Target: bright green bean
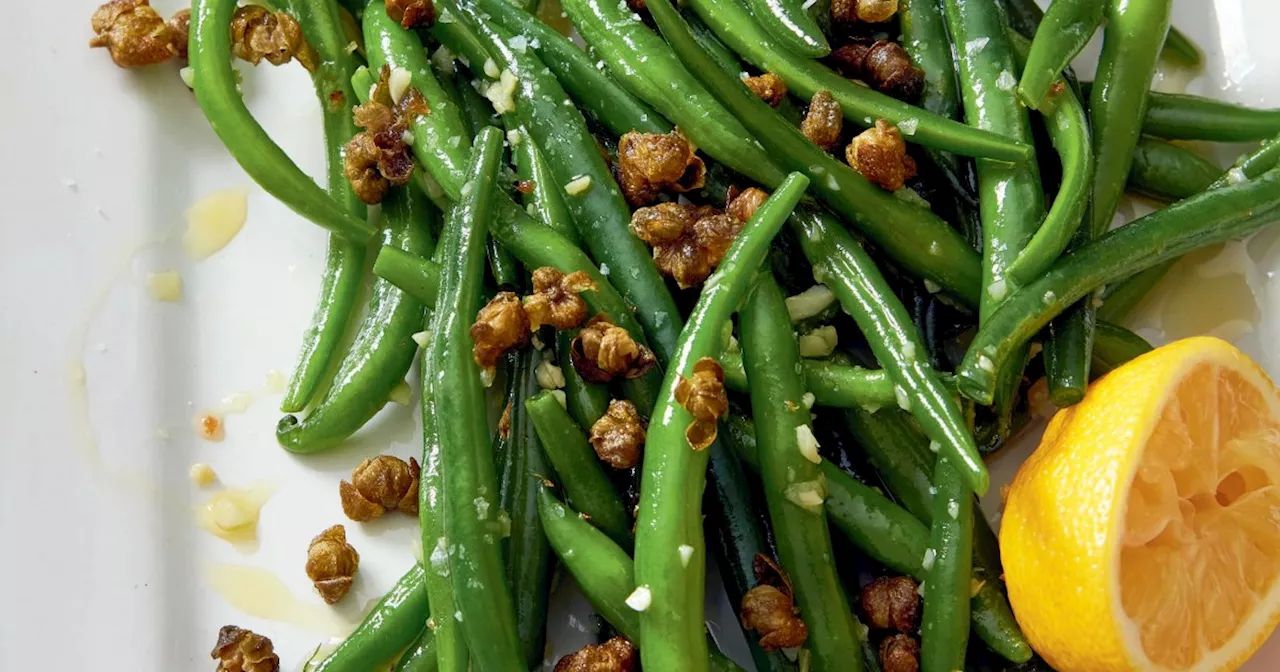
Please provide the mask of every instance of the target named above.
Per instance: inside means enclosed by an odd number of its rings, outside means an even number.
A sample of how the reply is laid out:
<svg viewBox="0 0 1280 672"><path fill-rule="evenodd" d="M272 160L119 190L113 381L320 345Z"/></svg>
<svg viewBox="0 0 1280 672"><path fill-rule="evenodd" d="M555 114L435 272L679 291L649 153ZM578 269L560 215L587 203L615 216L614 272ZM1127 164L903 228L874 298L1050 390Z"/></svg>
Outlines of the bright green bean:
<svg viewBox="0 0 1280 672"><path fill-rule="evenodd" d="M959 471L945 458L936 459L933 482L936 490L933 500L930 546L926 551L923 610L921 621L921 669L944 671L963 669L968 644L973 542L973 513L974 499Z"/></svg>
<svg viewBox="0 0 1280 672"><path fill-rule="evenodd" d="M1089 41L1102 23L1108 0L1057 0L1050 4L1037 30L1024 63L1018 90L1019 97L1029 107L1039 109L1044 105L1052 90L1060 86L1057 82L1064 70Z"/></svg>
<svg viewBox="0 0 1280 672"><path fill-rule="evenodd" d="M787 50L801 56L812 58L820 58L830 53L830 47L817 23L796 0L747 0L753 15L763 28Z"/></svg>
<svg viewBox="0 0 1280 672"><path fill-rule="evenodd" d="M359 626L335 649L310 672L363 672L385 664L414 640L428 617L429 609L425 584L426 578L422 567L415 563L367 614Z"/></svg>

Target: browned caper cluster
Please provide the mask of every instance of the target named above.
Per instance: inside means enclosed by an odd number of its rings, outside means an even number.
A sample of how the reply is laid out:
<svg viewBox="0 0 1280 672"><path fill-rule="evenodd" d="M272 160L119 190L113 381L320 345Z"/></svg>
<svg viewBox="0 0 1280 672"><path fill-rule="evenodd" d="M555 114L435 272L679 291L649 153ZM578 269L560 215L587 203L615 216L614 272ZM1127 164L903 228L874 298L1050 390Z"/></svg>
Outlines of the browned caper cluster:
<svg viewBox="0 0 1280 672"><path fill-rule="evenodd" d="M388 66L383 66L377 83L373 89L369 100L355 108L353 118L355 124L364 130L354 135L344 148L344 173L359 198L367 204L379 204L390 186L407 184L415 167L410 146L412 140L411 129L416 118L429 112L428 104L416 88L410 86L396 92L391 84L392 72Z"/></svg>
<svg viewBox="0 0 1280 672"><path fill-rule="evenodd" d="M881 577L864 587L861 594L861 605L869 626L878 629L891 629L906 633L914 632L919 622L920 614L920 597L917 591L919 585L910 577L906 576Z"/></svg>
<svg viewBox="0 0 1280 672"><path fill-rule="evenodd" d="M381 455L363 461L353 470L351 482L341 480L339 490L342 507L346 516L352 520L362 522L381 517L387 510L398 510L410 515L417 515L420 466L412 456L408 463L395 456Z"/></svg>
<svg viewBox="0 0 1280 672"><path fill-rule="evenodd" d="M897 634L884 638L879 647L879 656L884 672L918 672L919 668L920 644L914 637L904 634Z"/></svg>
<svg viewBox="0 0 1280 672"><path fill-rule="evenodd" d="M326 604L334 604L347 594L352 584L359 565L359 553L347 542L344 525L334 525L313 538L308 548L305 571Z"/></svg>
<svg viewBox="0 0 1280 672"><path fill-rule="evenodd" d="M744 83L758 98L775 108L786 96L788 91L785 81L772 73L766 72L759 75L743 78Z"/></svg>
<svg viewBox="0 0 1280 672"><path fill-rule="evenodd" d="M587 305L579 293L598 289L596 284L586 272L578 271L566 274L552 267L540 267L532 272L533 293L523 298L523 308L528 317L530 328L536 330L546 323L557 329L572 329L581 324L587 317Z"/></svg>
<svg viewBox="0 0 1280 672"><path fill-rule="evenodd" d="M763 554L757 554L753 560L753 567L758 583L743 596L740 607L740 616L743 627L757 632L760 636L759 644L766 651L802 646L808 635L807 626L801 618L794 602L794 594L790 580L771 558Z"/></svg>
<svg viewBox="0 0 1280 672"><path fill-rule="evenodd" d="M919 97L924 83L924 72L914 65L903 47L896 42L884 39L872 41L859 41L834 49L830 56L838 71L846 77L862 81L877 91L905 100L913 100Z"/></svg>
<svg viewBox="0 0 1280 672"><path fill-rule="evenodd" d="M608 383L616 377L631 379L643 376L656 365L656 358L649 348L635 341L628 331L611 323L605 315L598 315L590 320L579 332L578 336L571 343L571 361L575 370L586 381L596 383Z"/></svg>
<svg viewBox="0 0 1280 672"><path fill-rule="evenodd" d="M723 383L724 375L722 367L715 359L704 357L695 363L689 377L680 376L675 392L675 400L694 417L686 430L686 438L693 450L702 450L710 446L717 436L718 419L728 410L727 394Z"/></svg>
<svg viewBox="0 0 1280 672"><path fill-rule="evenodd" d="M638 209L632 214L631 229L640 238L652 246L654 260L659 270L675 279L682 289L701 284L719 263L742 226L743 222L710 206L666 202Z"/></svg>
<svg viewBox="0 0 1280 672"><path fill-rule="evenodd" d="M274 653L273 644L269 638L257 634L249 630L232 625L225 625L219 631L217 640L210 657L219 662L216 672L278 672L280 668L279 657Z"/></svg>
<svg viewBox="0 0 1280 672"><path fill-rule="evenodd" d="M759 208L768 199L768 193L753 186L739 192L736 186L730 188L726 212L741 222L747 223Z"/></svg>
<svg viewBox="0 0 1280 672"><path fill-rule="evenodd" d="M589 645L561 658L554 667L554 672L638 672L640 668L639 653L635 646L625 637L614 637L599 645Z"/></svg>
<svg viewBox="0 0 1280 672"><path fill-rule="evenodd" d="M300 26L292 16L284 12L273 12L259 5L246 5L236 9L231 25L232 53L237 57L257 66L264 59L274 65L282 65L296 58L301 65L312 73L319 64L319 57L303 36Z"/></svg>
<svg viewBox="0 0 1280 672"><path fill-rule="evenodd" d="M523 307L519 296L515 292L505 291L497 294L479 311L473 324L470 329L470 335L474 341L473 350L474 361L483 368L492 369L504 353L511 349L518 348L528 343L531 335L529 319Z"/></svg>
<svg viewBox="0 0 1280 672"><path fill-rule="evenodd" d="M638 463L645 439L645 421L640 415L636 407L629 401L616 399L611 401L605 414L594 423L590 430L590 442L601 460L616 469L630 469Z"/></svg>
<svg viewBox="0 0 1280 672"><path fill-rule="evenodd" d="M898 129L883 120L877 120L875 126L864 131L854 138L846 148L845 154L847 163L869 181L888 191L895 191L903 187L905 181L916 175L916 162L906 153L906 145Z"/></svg>
<svg viewBox="0 0 1280 672"><path fill-rule="evenodd" d="M179 36L157 11L149 6L149 0L112 0L97 8L91 19L91 26L96 35L90 40L89 46L107 48L117 66L127 68L140 67L165 62L179 53ZM185 33L182 37L182 48L185 52Z"/></svg>
<svg viewBox="0 0 1280 672"><path fill-rule="evenodd" d="M167 24L173 32L173 43L176 49L176 54L179 59L186 61L188 56L188 49L190 22L190 8L184 8L174 13L167 22Z"/></svg>
<svg viewBox="0 0 1280 672"><path fill-rule="evenodd" d="M850 24L859 22L874 23L886 22L898 12L898 0L832 0L830 13L835 23Z"/></svg>
<svg viewBox="0 0 1280 672"><path fill-rule="evenodd" d="M429 26L435 21L435 10L432 0L387 0L386 5L387 16L398 23L405 29L424 28Z"/></svg>
<svg viewBox="0 0 1280 672"><path fill-rule="evenodd" d="M641 206L654 202L661 192L667 190L679 193L702 188L705 176L705 164L696 154L696 148L677 130L665 134L629 132L620 137L618 148L618 159L615 170L619 184L628 202L633 206Z"/></svg>
<svg viewBox="0 0 1280 672"><path fill-rule="evenodd" d="M842 108L829 91L821 90L814 94L800 126L802 132L812 143L825 150L829 150L836 146L839 141L844 119Z"/></svg>

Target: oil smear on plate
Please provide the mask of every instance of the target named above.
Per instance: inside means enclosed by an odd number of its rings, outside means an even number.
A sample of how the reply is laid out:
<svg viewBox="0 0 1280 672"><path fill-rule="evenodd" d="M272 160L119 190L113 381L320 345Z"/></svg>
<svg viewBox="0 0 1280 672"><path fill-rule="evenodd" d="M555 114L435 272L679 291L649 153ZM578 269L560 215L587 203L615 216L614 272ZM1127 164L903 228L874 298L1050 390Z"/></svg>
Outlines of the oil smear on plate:
<svg viewBox="0 0 1280 672"><path fill-rule="evenodd" d="M316 599L314 603L309 603L293 593L277 575L263 568L236 564L213 564L204 568L204 579L211 589L236 610L251 616L295 626L315 634L331 637L341 637L349 633L356 624Z"/></svg>
<svg viewBox="0 0 1280 672"><path fill-rule="evenodd" d="M192 419L193 430L198 437L210 442L221 442L225 437L225 416L245 413L252 405L265 396L283 393L287 383L285 376L278 370L273 369L267 372L264 384L260 387L239 391L223 397L218 403L195 414Z"/></svg>
<svg viewBox="0 0 1280 672"><path fill-rule="evenodd" d="M194 203L186 212L186 229L183 235L183 245L190 257L196 260L205 259L224 248L242 229L247 217L247 202L248 190L244 188L235 188L215 192Z"/></svg>
<svg viewBox="0 0 1280 672"><path fill-rule="evenodd" d="M238 550L245 552L256 552L258 522L261 509L276 491L276 486L266 483L258 483L245 488L225 488L217 492L197 508L195 516L197 524L207 532L230 543Z"/></svg>

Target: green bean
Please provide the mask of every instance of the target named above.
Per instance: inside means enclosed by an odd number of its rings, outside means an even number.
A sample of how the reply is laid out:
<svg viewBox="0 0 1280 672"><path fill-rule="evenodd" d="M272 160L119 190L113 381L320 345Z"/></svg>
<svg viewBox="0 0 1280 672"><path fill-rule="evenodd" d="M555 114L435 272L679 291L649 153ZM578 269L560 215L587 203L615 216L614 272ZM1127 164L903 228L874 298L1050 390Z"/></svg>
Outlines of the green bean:
<svg viewBox="0 0 1280 672"><path fill-rule="evenodd" d="M1102 22L1108 0L1057 0L1050 5L1037 30L1024 64L1018 88L1018 96L1028 107L1040 109L1049 97L1052 89L1060 86L1057 82L1062 72L1090 40Z"/></svg>
<svg viewBox="0 0 1280 672"><path fill-rule="evenodd" d="M494 189L501 152L502 134L495 128L486 128L477 136L469 173L473 176L446 220L442 238L444 264L431 341L427 349L429 395L440 439L445 516L444 529L457 614L475 666L481 670L516 670L522 663L521 646L516 626L514 607L503 564L497 502L498 484L487 440L488 430L479 369L472 357L469 324L481 306L481 287L487 227L493 216Z"/></svg>
<svg viewBox="0 0 1280 672"><path fill-rule="evenodd" d="M782 293L769 272L762 273L740 314L742 349L749 382L751 404L757 431L762 480L781 565L791 579L799 610L810 632L806 644L815 670L858 670L862 668L854 618L836 572L826 516L821 501L825 495L820 468L804 454L803 436L811 443L807 448L816 451L807 408L800 403L804 388L797 370L801 361Z"/></svg>
<svg viewBox="0 0 1280 672"><path fill-rule="evenodd" d="M782 155L793 168L810 176L814 190L839 211L853 216L856 223L878 245L908 270L934 281L964 300L977 296L978 270L974 252L965 240L945 223L925 210L907 203L872 185L846 164L839 162L812 143L796 128L780 120L777 113L753 95L741 82L721 71L691 35L686 24L665 0L648 7L652 16L675 51L730 110L775 154Z"/></svg>
<svg viewBox="0 0 1280 672"><path fill-rule="evenodd" d="M245 105L237 87L235 71L232 66L230 26L237 4L234 0L198 0L192 8L190 63L195 80L193 86L198 103L219 138L241 166L262 188L303 217L355 243L364 244L373 237L375 229L361 218L357 218L332 198L294 163L255 120Z"/></svg>
<svg viewBox="0 0 1280 672"><path fill-rule="evenodd" d="M1126 189L1166 203L1190 197L1205 190L1225 172L1222 168L1192 151L1152 137L1144 136L1138 142L1128 176Z"/></svg>
<svg viewBox="0 0 1280 672"><path fill-rule="evenodd" d="M624 549L631 546L631 537L625 507L588 440L584 431L576 425L551 391L544 391L525 402L526 409L571 505L585 515L591 523L602 530Z"/></svg>
<svg viewBox="0 0 1280 672"><path fill-rule="evenodd" d="M393 667L391 672L437 672L440 667L436 649L436 638L434 632L428 627L424 627L414 641L404 652Z"/></svg>
<svg viewBox="0 0 1280 672"><path fill-rule="evenodd" d="M600 615L621 634L637 646L641 645L642 627L636 611L627 604L627 598L632 595L636 585L634 579L631 559L624 550L581 516L561 503L544 488L539 495L539 511L549 543L584 595ZM706 664L711 672L741 672L741 668L709 645L709 659Z"/></svg>
<svg viewBox="0 0 1280 672"><path fill-rule="evenodd" d="M1175 27L1170 27L1161 52L1162 58L1167 58L1187 67L1195 69L1199 69L1203 64L1203 53L1196 43Z"/></svg>
<svg viewBox="0 0 1280 672"><path fill-rule="evenodd" d="M988 486L988 475L953 395L941 382L928 361L927 353L908 314L866 251L839 225L815 213L801 211L791 219L805 254L864 334L875 357L894 382L894 394L897 405L911 412L925 430L926 434L964 466L974 492L985 492Z"/></svg>
<svg viewBox="0 0 1280 672"><path fill-rule="evenodd" d="M1280 109L1257 109L1220 100L1185 94L1150 92L1141 131L1164 139L1203 140L1222 142L1249 142L1269 139L1280 132Z"/></svg>
<svg viewBox="0 0 1280 672"><path fill-rule="evenodd" d="M362 220L366 217L366 206L355 194L344 172L343 149L356 131L350 106L335 106L330 103L334 96L349 100L355 98L348 79L358 66L358 58L348 53L339 18L332 3L314 0L297 0L293 12L303 29L305 36L322 60L322 64L313 77L313 85L321 106L326 144L326 176L329 196L352 216ZM338 353L338 348L354 313L363 283L365 248L337 234L330 234L321 288L311 323L305 332L295 368L281 403L281 410L289 414L302 410L320 388Z"/></svg>
<svg viewBox="0 0 1280 672"><path fill-rule="evenodd" d="M921 621L921 669L945 671L962 669L968 642L973 543L973 511L974 499L961 474L945 457L936 460L933 483L937 491L933 498L930 547L925 553L924 605Z"/></svg>
<svg viewBox="0 0 1280 672"><path fill-rule="evenodd" d="M1280 204L1280 170L1273 168L1261 176L1192 197L1110 232L1081 249L1062 258L1039 279L1019 290L977 333L957 373L957 385L964 394L984 403L990 401L994 375L1008 362L1010 350L1028 341L1032 335L1073 303L1103 285L1204 246L1242 236L1275 222Z"/></svg>
<svg viewBox="0 0 1280 672"><path fill-rule="evenodd" d="M1093 354L1095 375L1100 376L1153 349L1151 345L1140 336L1124 328L1105 322L1099 322L1096 328Z"/></svg>
<svg viewBox="0 0 1280 672"><path fill-rule="evenodd" d="M432 72L422 42L416 33L405 29L387 16L383 0L373 0L364 15L363 32L371 70L377 72L384 66L409 72L411 76L409 87L419 91L426 100L430 113L414 117L411 147L420 167L439 185L451 200L459 200L465 180L464 170L471 150L470 133L458 102L451 100Z"/></svg>
<svg viewBox="0 0 1280 672"><path fill-rule="evenodd" d="M429 610L425 585L425 571L415 562L410 569L367 614L359 626L333 651L313 668L311 672L362 672L386 664L415 639L427 619Z"/></svg>
<svg viewBox="0 0 1280 672"><path fill-rule="evenodd" d="M298 453L313 453L329 449L339 444L364 425L388 402L392 389L404 380L418 349L411 336L421 328L424 312L423 304L388 281L379 279L375 283L368 311L347 353L334 376L334 383L319 402L315 403L304 419L285 414L276 427L276 439L287 451ZM385 245L412 255L428 255L435 245L425 223L437 213L422 195L411 189L395 189L384 200Z"/></svg>
<svg viewBox="0 0 1280 672"><path fill-rule="evenodd" d="M639 614L645 641L640 644L645 665L660 670L706 670L706 643L703 635L704 549L700 510L707 456L706 452L692 450L684 434L694 417L675 400L675 391L684 376L692 375L694 363L719 353L721 329L746 293L751 277L765 258L772 240L804 193L809 181L801 174L791 174L738 233L717 269L707 281L668 366L647 432L636 536L635 576L638 587L650 592L650 606ZM676 552L681 545L691 547L692 551Z"/></svg>
<svg viewBox="0 0 1280 672"><path fill-rule="evenodd" d="M1169 24L1170 0L1134 0L1133 2L1109 2L1103 45L1094 85L1089 92L1095 162L1092 202L1077 245L1098 237L1110 227L1124 188L1141 131L1141 121L1148 102L1149 86ZM1050 400L1057 406L1068 406L1082 399L1087 385L1095 317L1092 302L1084 302L1052 325L1044 357Z"/></svg>
<svg viewBox="0 0 1280 672"><path fill-rule="evenodd" d="M718 440L709 447L708 485L703 506L707 513L705 532L711 539L711 545L726 592L735 614L739 614L743 596L759 583L754 572L755 558L758 554L771 555L762 522L753 502L750 484L737 455L739 439L750 439L754 452L754 436L740 436L735 416L722 424ZM781 652L765 652L759 643L759 639L743 631L758 672L794 672L797 666L785 658Z"/></svg>
<svg viewBox="0 0 1280 672"><path fill-rule="evenodd" d="M511 378L509 435L501 452L499 481L500 505L510 518L510 533L506 540L507 572L515 605L517 627L528 668L534 667L542 660L543 654L552 565L551 551L544 536L537 508L537 501L542 482L551 469L525 403L541 390L535 370L541 356L535 349L525 349L514 354Z"/></svg>
<svg viewBox="0 0 1280 672"><path fill-rule="evenodd" d="M555 78L533 53L521 53L508 45L505 36L483 21L475 7L458 4L458 22L438 27L436 33L444 38L444 29L471 28L500 70L513 74L517 80L518 93L512 95L520 101L515 111L530 138L542 151L556 183L566 189L564 200L579 232L595 260L621 271L613 276L614 284L637 310L636 316L651 343L662 346L656 351L660 363L667 363L663 354L673 348L680 331L679 311L646 245L630 231L631 212L583 119ZM567 191L574 182L586 182L582 190Z"/></svg>
<svg viewBox="0 0 1280 672"><path fill-rule="evenodd" d="M885 370L838 364L822 360L802 359L800 363L806 390L814 395L814 404L821 406L844 408L875 408L897 405L893 379ZM724 370L726 387L741 392L748 392L747 378L741 354L727 351L718 358Z"/></svg>
<svg viewBox="0 0 1280 672"><path fill-rule="evenodd" d="M820 58L830 53L830 48L821 30L815 21L796 0L748 0L751 11L757 22L785 49L800 56L811 58Z"/></svg>
<svg viewBox="0 0 1280 672"><path fill-rule="evenodd" d="M469 655L460 624L453 615L457 612L450 572L450 562L444 524L445 513L443 459L442 448L435 411L434 389L430 380L431 376L423 374L422 379L421 412L424 442L419 485L419 516L425 565L425 580L430 606L430 617L426 624L433 635L438 669L444 672L467 672L469 668ZM431 372L428 349L423 349L420 364L422 372ZM427 328L433 327L435 319L427 320Z"/></svg>
<svg viewBox="0 0 1280 672"><path fill-rule="evenodd" d="M513 150L518 178L530 187L530 191L523 195L522 201L527 211L538 220L555 230L575 245L581 245L581 239L561 194L561 190L536 144L520 125L508 130L508 137L515 140Z"/></svg>
<svg viewBox="0 0 1280 672"><path fill-rule="evenodd" d="M744 70L743 64L736 54L726 46L694 12L687 8L681 8L681 14L698 44L712 57L722 70L734 76L739 76ZM785 98L778 103L780 111L784 103L788 103L788 109L795 111L798 118L792 119L795 125L799 124L802 118L789 98Z"/></svg>
<svg viewBox="0 0 1280 672"><path fill-rule="evenodd" d="M390 283L428 307L433 306L439 289L439 265L397 247L383 245L375 258L374 274Z"/></svg>
<svg viewBox="0 0 1280 672"><path fill-rule="evenodd" d="M689 5L723 42L757 68L777 75L786 82L790 90L807 100L820 90L829 91L841 106L847 118L864 127L871 127L879 118L900 127L905 122L914 122L915 131L907 134L911 140L929 148L951 151L959 155L987 157L1004 161L1022 162L1033 158L1033 148L1027 143L1002 137L988 131L972 128L849 81L826 67L780 48L750 15L744 6L733 0L693 0Z"/></svg>
<svg viewBox="0 0 1280 672"><path fill-rule="evenodd" d="M857 409L845 412L846 424L894 497L926 526L932 523L935 488L931 481L935 462L926 446L929 442L907 420L904 414L889 409L873 414ZM971 604L971 616L974 633L996 653L1015 663L1026 662L1033 654L1014 617L1004 589L998 542L985 517L974 512L972 575L980 584Z"/></svg>
<svg viewBox="0 0 1280 672"><path fill-rule="evenodd" d="M1089 127L1089 119L1084 107L1071 88L1060 78L1056 83L1062 88L1051 105L1042 106L1046 131L1060 159L1062 178L1053 203L1043 222L1008 269L1008 275L1019 285L1029 282L1051 265L1068 245L1081 224L1088 203L1094 169ZM1009 43L1020 64L1026 62L1029 45L1017 33L1007 33Z"/></svg>

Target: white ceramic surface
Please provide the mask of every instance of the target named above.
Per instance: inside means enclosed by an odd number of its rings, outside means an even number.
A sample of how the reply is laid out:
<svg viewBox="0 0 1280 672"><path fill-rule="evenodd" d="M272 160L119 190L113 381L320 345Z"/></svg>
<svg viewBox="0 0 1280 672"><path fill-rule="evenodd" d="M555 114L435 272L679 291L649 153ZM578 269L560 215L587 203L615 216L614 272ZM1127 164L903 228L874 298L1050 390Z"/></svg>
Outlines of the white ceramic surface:
<svg viewBox="0 0 1280 672"><path fill-rule="evenodd" d="M274 444L277 395L265 395L245 413L228 416L224 443L201 442L191 430L191 416L230 394L260 387L271 369L288 373L311 309L323 256L325 235L256 188L218 143L172 66L128 73L113 66L105 51L87 49L88 19L98 0L9 2L0 35L10 57L0 69L0 141L3 244L0 249L0 378L5 385L0 410L0 574L5 581L0 617L0 670L206 670L214 632L228 622L270 633L290 670L320 641L349 623L388 587L413 557L413 522L399 515L347 529L363 560L354 591L330 616L302 573L307 541L324 527L343 520L333 484L360 459L379 452L413 455L420 445L412 407L391 406L346 449L311 458L292 457ZM1176 0L1175 22L1210 51L1206 71L1189 90L1255 105L1276 104L1280 88L1280 41L1273 38L1280 7L1271 0ZM322 169L318 110L302 69L264 67L246 75L245 98L274 137L312 175ZM209 462L228 486L268 483L279 489L262 512L260 548L246 554L196 528L192 511L208 494L189 483L187 469L194 462ZM242 186L249 189L249 217L243 232L223 251L200 264L188 261L177 244L186 207L213 190ZM284 623L240 612L209 586L208 569L230 564L264 568L279 578L304 606ZM1280 312L1271 278L1280 257L1256 245L1259 329L1235 339L1279 375L1280 352L1274 344ZM552 626L560 652L585 642L590 623L568 615L582 600L567 591L557 597ZM186 295L176 304L155 303L146 295L145 273L172 268L183 273ZM1273 639L1247 671L1280 669L1280 639ZM1013 475L1012 457L993 466L998 483ZM724 598L712 596L712 618L725 618ZM178 0L154 0L165 14L179 7Z"/></svg>

